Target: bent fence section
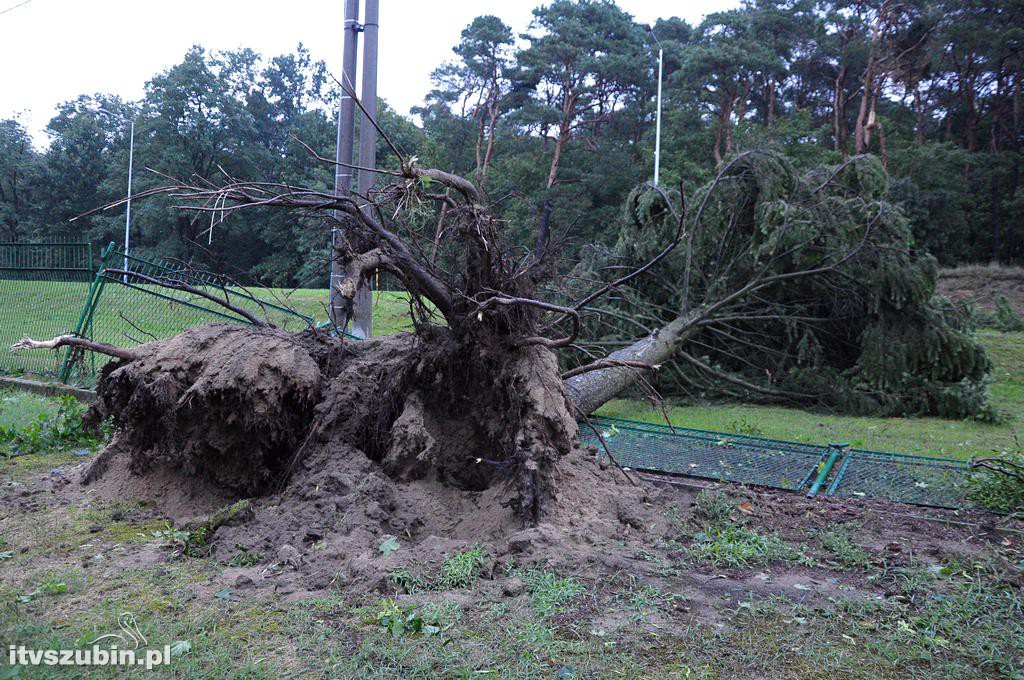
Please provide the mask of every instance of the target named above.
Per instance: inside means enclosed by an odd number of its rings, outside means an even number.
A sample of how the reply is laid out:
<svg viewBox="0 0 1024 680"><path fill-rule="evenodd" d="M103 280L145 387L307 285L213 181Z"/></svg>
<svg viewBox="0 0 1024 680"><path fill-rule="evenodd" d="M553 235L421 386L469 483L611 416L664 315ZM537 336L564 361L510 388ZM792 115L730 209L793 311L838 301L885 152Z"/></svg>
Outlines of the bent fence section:
<svg viewBox="0 0 1024 680"><path fill-rule="evenodd" d="M179 261L127 255L113 243L102 250L98 268L93 268L90 244L0 244L0 340L4 349L25 335L40 339L72 334L121 347L130 347L175 335L188 328L217 322L250 323L247 317L205 296L213 296L261 320L267 320L280 327L296 330L313 326L313 319L291 309L282 301L257 296L254 290L271 297L266 289L248 289L214 273L202 271ZM56 378L71 385L92 386L105 359L88 352L69 349L59 353L45 352L0 353L0 371L10 374Z"/></svg>
<svg viewBox="0 0 1024 680"><path fill-rule="evenodd" d="M970 465L962 461L933 457L855 449L843 443L817 445L654 424L606 417L591 417L591 426L581 422L581 436L585 443L596 446L601 456L605 445L619 465L641 470L771 487L797 492L835 496L884 498L905 503L950 508L969 507L967 481Z"/></svg>

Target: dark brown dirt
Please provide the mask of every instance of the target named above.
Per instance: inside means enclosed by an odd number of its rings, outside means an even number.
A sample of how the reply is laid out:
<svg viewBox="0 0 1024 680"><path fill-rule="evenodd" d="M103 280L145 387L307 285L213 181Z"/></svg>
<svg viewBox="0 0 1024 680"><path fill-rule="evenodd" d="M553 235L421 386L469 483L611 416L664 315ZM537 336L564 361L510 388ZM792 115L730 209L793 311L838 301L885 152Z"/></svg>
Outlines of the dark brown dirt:
<svg viewBox="0 0 1024 680"><path fill-rule="evenodd" d="M981 267L971 267L962 269L942 270L937 285L937 293L958 302L970 302L986 312L991 313L995 310L995 297L1000 294L1004 296L1017 315L1024 315L1024 269L1015 268Z"/></svg>

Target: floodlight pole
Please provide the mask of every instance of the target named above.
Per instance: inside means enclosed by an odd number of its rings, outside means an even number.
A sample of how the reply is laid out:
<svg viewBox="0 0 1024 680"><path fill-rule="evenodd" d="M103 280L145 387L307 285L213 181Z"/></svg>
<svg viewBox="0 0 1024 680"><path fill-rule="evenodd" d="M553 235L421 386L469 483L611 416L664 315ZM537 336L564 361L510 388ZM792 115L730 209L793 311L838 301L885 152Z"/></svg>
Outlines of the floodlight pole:
<svg viewBox="0 0 1024 680"><path fill-rule="evenodd" d="M647 26L648 30L658 46L658 68L657 91L656 116L656 134L655 147L654 170L654 183L656 187L659 184L660 166L661 128L662 98L663 62L663 48L654 31L653 27Z"/></svg>
<svg viewBox="0 0 1024 680"><path fill-rule="evenodd" d="M124 245L124 262L123 267L126 272L130 270L128 261L130 246L131 199L132 193L133 158L134 142L134 118L128 118L122 115L115 113L104 108L99 108L99 112L118 118L130 124L130 140L128 168L126 210ZM123 278L124 283L128 283L128 276L126 273Z"/></svg>

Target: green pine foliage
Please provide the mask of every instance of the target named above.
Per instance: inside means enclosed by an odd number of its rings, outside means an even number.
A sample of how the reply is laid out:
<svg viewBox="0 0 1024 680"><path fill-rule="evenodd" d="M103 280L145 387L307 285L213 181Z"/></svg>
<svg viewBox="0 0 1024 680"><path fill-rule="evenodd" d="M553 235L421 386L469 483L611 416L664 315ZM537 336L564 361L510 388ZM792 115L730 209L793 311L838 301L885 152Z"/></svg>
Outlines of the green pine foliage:
<svg viewBox="0 0 1024 680"><path fill-rule="evenodd" d="M780 280L719 310L681 349L710 367L766 389L758 394L722 380L680 359L659 373L658 387L672 394L787 400L855 413L992 418L986 390L991 365L966 316L935 295L938 268L935 259L914 249L911 228L901 209L887 201L889 180L880 162L871 156L800 173L780 154L760 152L740 155L727 163L721 179L697 189L686 201L689 206L707 205L703 212L687 216L688 228L694 231L688 278L685 242L644 277L603 305L612 313L592 319L592 331L610 341L637 338L640 322L656 328L682 312L696 313L756 279L817 269L821 272ZM677 228L661 193L642 185L628 196L625 225L613 248L592 247L575 273L586 279L644 263L671 241ZM635 321L623 319L629 308L646 310Z"/></svg>

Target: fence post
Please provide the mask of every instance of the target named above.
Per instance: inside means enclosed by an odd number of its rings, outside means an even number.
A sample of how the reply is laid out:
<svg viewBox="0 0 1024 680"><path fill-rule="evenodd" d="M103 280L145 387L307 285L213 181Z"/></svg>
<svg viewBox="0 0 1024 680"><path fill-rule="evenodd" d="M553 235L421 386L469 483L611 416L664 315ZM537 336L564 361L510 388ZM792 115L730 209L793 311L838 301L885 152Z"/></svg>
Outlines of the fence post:
<svg viewBox="0 0 1024 680"><path fill-rule="evenodd" d="M103 275L106 265L106 260L116 245L111 241L108 246L101 251L99 266L91 284L89 292L74 331L75 336L84 337L86 330L91 327L93 315L105 282ZM73 347L66 348L65 357L59 375L59 380L64 383L69 383L72 366ZM91 243L90 245L90 262L91 260Z"/></svg>

